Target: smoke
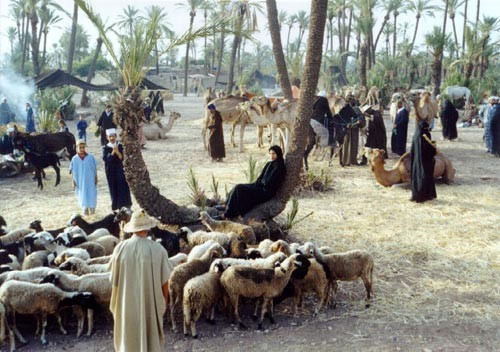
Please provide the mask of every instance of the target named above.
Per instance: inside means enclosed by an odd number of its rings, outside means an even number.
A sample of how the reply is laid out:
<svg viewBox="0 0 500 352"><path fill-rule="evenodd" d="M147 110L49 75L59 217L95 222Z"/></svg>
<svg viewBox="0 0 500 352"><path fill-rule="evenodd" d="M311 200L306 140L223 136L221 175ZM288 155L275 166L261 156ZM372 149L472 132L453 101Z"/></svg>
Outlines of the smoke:
<svg viewBox="0 0 500 352"><path fill-rule="evenodd" d="M16 122L26 122L26 102L30 103L36 115L36 105L34 101L34 96L36 92L36 88L32 80L29 80L11 71L0 71L0 98L2 103L5 97L11 109L16 115Z"/></svg>

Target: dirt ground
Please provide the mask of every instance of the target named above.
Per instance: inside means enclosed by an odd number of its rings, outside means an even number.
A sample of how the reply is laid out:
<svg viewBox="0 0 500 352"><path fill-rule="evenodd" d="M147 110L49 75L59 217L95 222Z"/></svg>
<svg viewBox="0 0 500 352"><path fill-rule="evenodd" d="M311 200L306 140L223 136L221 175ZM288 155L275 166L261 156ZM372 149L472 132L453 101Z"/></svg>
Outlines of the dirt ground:
<svg viewBox="0 0 500 352"><path fill-rule="evenodd" d="M319 351L343 350L352 351L495 351L500 344L500 178L500 160L485 153L482 138L483 130L477 127L459 128L459 141L440 141L440 128L435 128L433 135L441 151L451 159L456 170L456 181L451 185L437 183L438 199L421 205L409 201L411 191L406 188L384 188L376 183L368 166L339 167L337 158L330 168L325 161L312 161L313 174L319 175L322 171L330 176L332 189L326 193L302 192L299 196L299 218L312 211L313 215L293 227L291 235L300 242L309 241L336 248L339 252L357 248L369 251L375 259L374 299L371 308L363 308L365 291L361 281L340 283L336 309L325 309L316 317L311 316L314 297L307 298L304 309L298 317L292 317L287 301L276 307L276 325L271 327L266 319L263 331L256 331L249 304L242 309L242 318L251 328L244 332L229 324L221 313L216 316L217 324L213 326L201 321L198 325L199 339L186 338L180 333L173 333L165 322L166 351L301 351L308 348ZM202 98L176 96L173 101L166 102L167 114L174 109L183 115L174 125L166 140L149 141L143 153L153 182L166 197L180 204L189 204L189 190L186 180L190 166L198 178L201 186L210 196L212 174L219 182L221 192L246 179L244 173L250 155L263 163L267 158L267 149L257 149L255 128L248 127L244 138L245 152L241 153L227 145L229 127L225 125L226 151L227 157L223 163L211 163L201 144ZM39 218L47 229L63 226L72 214L80 211L71 184L67 160L62 165L62 183L54 188L55 174L49 169L44 191L39 191L28 173L11 179L0 179L0 213L6 220L10 229L24 226ZM101 313L97 316L96 331L91 337L75 338L76 326L73 320L67 321L69 335L61 336L53 321L49 321L47 337L50 345L44 348L33 334L35 324L28 318L20 330L32 341L19 351L112 351L112 320ZM99 219L110 211L110 201L101 160L99 142L89 130L89 150L99 158L99 181L97 214L91 220ZM392 155L385 168L390 167L396 159ZM413 133L412 121L408 139L409 144ZM8 350L5 341L0 350ZM69 130L76 132L73 121ZM386 128L390 131L387 115Z"/></svg>

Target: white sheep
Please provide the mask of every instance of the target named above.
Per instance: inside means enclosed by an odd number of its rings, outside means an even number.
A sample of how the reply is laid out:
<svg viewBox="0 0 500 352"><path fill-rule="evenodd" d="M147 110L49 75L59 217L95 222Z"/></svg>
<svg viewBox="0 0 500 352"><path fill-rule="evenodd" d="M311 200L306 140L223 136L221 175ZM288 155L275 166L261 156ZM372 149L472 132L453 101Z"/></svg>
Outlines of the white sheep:
<svg viewBox="0 0 500 352"><path fill-rule="evenodd" d="M298 254L294 254L286 259L281 265L271 269L263 269L251 267L236 266L232 266L226 269L222 275L220 281L228 296L234 309L234 314L240 328L247 329L240 319L238 309L239 309L239 297L258 298L262 297L263 301L261 313L258 323L258 329L262 329L262 323L267 307L269 306L268 310L271 323L274 324L272 299L280 294L290 279L291 273L301 264L297 260Z"/></svg>
<svg viewBox="0 0 500 352"><path fill-rule="evenodd" d="M231 266L242 266L260 268L273 268L277 263L281 263L288 257L284 253L280 252L276 252L265 258L248 259L232 258L226 258L216 259L215 261L222 264L224 269Z"/></svg>
<svg viewBox="0 0 500 352"><path fill-rule="evenodd" d="M2 236L0 236L0 248L14 243L22 239L27 235L35 231L31 230L33 229L25 228L20 228L22 229L18 229L10 231L6 234Z"/></svg>
<svg viewBox="0 0 500 352"><path fill-rule="evenodd" d="M88 259L86 262L86 263L90 265L95 264L105 264L109 263L112 257L112 255L108 255L106 256L102 256Z"/></svg>
<svg viewBox="0 0 500 352"><path fill-rule="evenodd" d="M183 263L186 263L188 258L188 255L184 253L179 253L169 258L168 259L171 264L173 268Z"/></svg>
<svg viewBox="0 0 500 352"><path fill-rule="evenodd" d="M183 295L184 336L188 336L188 325L191 329L191 334L193 338L197 338L196 323L204 311L209 312L209 323L215 323L214 315L215 305L222 297L223 291L220 281L220 277L223 271L222 264L213 262L208 272L190 279L184 286Z"/></svg>
<svg viewBox="0 0 500 352"><path fill-rule="evenodd" d="M233 240L238 240L239 236L235 233L229 233L227 234L219 232L211 232L201 231L192 232L188 227L182 227L179 232L179 237L186 241L191 248L197 245L202 244L209 240L212 240L218 243L222 246L228 251Z"/></svg>
<svg viewBox="0 0 500 352"><path fill-rule="evenodd" d="M300 245L297 243L292 243L290 244L284 240L281 239L274 242L273 243L269 248L271 252L276 252L280 251L289 256L292 254L295 254Z"/></svg>
<svg viewBox="0 0 500 352"><path fill-rule="evenodd" d="M46 274L42 281L44 283L49 282L66 291L87 291L92 293L97 303L103 307L108 308L111 298L111 292L112 288L110 278L110 273L97 273L78 276L61 271L53 268L49 273ZM88 321L88 327L87 336L91 336L93 329L94 321L93 317L94 313L94 309L88 309L87 313ZM79 321L77 332L77 337L79 337L83 330L83 322Z"/></svg>
<svg viewBox="0 0 500 352"><path fill-rule="evenodd" d="M12 280L29 282L34 283L38 282L49 273L53 269L46 267L31 268L33 269L11 271L0 274L0 284L1 286L4 282Z"/></svg>
<svg viewBox="0 0 500 352"><path fill-rule="evenodd" d="M105 273L110 271L109 263L105 264L88 264L80 258L76 257L70 257L63 263L59 267L60 270L65 270L69 271L74 274L79 276L92 273Z"/></svg>
<svg viewBox="0 0 500 352"><path fill-rule="evenodd" d="M93 241L90 241L79 244L73 248L80 248L86 250L91 258L95 258L100 257L107 255L105 247L101 244Z"/></svg>
<svg viewBox="0 0 500 352"><path fill-rule="evenodd" d="M265 258L272 254L271 247L272 246L274 242L273 241L269 239L264 239L266 240L261 241L257 247L248 248L247 251L247 256L250 258L257 258L258 256L262 258Z"/></svg>
<svg viewBox="0 0 500 352"><path fill-rule="evenodd" d="M99 228L97 229L87 236L87 240L90 241L94 241L99 238L104 236L111 235L111 234L108 229L104 228Z"/></svg>
<svg viewBox="0 0 500 352"><path fill-rule="evenodd" d="M55 256L52 252L45 250L39 250L27 255L22 264L22 270L27 270L40 267L47 266L55 260Z"/></svg>
<svg viewBox="0 0 500 352"><path fill-rule="evenodd" d="M256 244L256 237L253 228L250 226L227 220L215 220L211 218L209 214L205 211L200 211L200 219L203 224L212 231L215 232L229 233L233 232L237 234L241 240L248 244Z"/></svg>
<svg viewBox="0 0 500 352"><path fill-rule="evenodd" d="M54 263L55 265L59 265L65 262L68 258L73 257L77 257L83 260L87 260L90 259L90 255L89 255L88 251L82 248L67 248L58 254L59 255L55 258Z"/></svg>
<svg viewBox="0 0 500 352"><path fill-rule="evenodd" d="M193 259L197 259L201 258L206 251L215 244L219 245L222 252L222 255L225 256L227 252L226 252L224 248L219 244L212 240L208 240L207 242L195 246L191 249L187 258L187 262L189 262L193 260Z"/></svg>
<svg viewBox="0 0 500 352"><path fill-rule="evenodd" d="M42 326L41 335L41 341L44 346L48 344L45 336L45 328L47 324L47 315L52 314L56 316L63 334L67 334L61 324L61 318L58 312L60 308L67 306L79 305L83 307L91 307L96 304L91 293L87 292L66 292L56 287L52 284L36 284L14 280L4 283L0 288L0 301L4 304L7 318L11 322L7 324L9 331L9 335L11 350L15 350L15 342L14 333L24 345L28 342L19 332L15 324L15 313L35 315L41 317Z"/></svg>
<svg viewBox="0 0 500 352"><path fill-rule="evenodd" d="M366 307L370 306L371 295L373 292L373 274L374 262L372 257L368 252L361 250L354 250L343 253L323 254L318 248L314 247L314 256L318 262L326 267L328 278L333 288L334 296L336 295L338 286L337 284L337 280L344 281L353 281L361 278L364 284L367 293L366 302Z"/></svg>
<svg viewBox="0 0 500 352"><path fill-rule="evenodd" d="M100 244L104 247L105 251L105 255L110 255L113 253L114 249L120 241L119 238L116 237L112 235L105 235L93 240L91 241L93 241Z"/></svg>
<svg viewBox="0 0 500 352"><path fill-rule="evenodd" d="M176 326L174 316L176 306L182 302L184 285L189 279L202 274L208 271L213 258L222 256L222 251L220 251L220 246L217 242L209 248L201 258L192 260L191 262L187 262L177 266L173 270L170 276L168 285L169 295L170 315L172 324L172 328L175 332Z"/></svg>

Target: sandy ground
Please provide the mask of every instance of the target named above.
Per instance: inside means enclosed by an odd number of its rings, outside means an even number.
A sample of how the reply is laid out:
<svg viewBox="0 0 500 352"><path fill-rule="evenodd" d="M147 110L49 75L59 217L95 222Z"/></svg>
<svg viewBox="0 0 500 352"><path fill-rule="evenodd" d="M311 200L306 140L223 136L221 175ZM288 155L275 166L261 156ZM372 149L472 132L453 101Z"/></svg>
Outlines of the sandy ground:
<svg viewBox="0 0 500 352"><path fill-rule="evenodd" d="M433 135L443 153L449 156L457 170L455 183L451 185L437 184L437 200L422 204L410 203L410 190L403 188L384 188L376 183L368 166L339 167L337 158L331 168L324 162L312 161L312 169L315 174L325 171L332 180L332 190L324 193L303 192L299 199L299 218L312 211L313 215L292 228L292 236L302 242L311 240L320 245L330 245L340 252L356 248L368 250L375 259L375 298L369 310L364 308L364 288L361 282L341 282L339 292L337 309L324 309L316 318L311 316L312 299L308 299L299 317L292 317L286 302L275 309L277 323L263 332L253 330L254 323L250 319L250 308L243 308L242 317L253 329L240 332L219 313L216 326L200 323L198 328L201 338L195 340L173 333L166 327L166 351L298 351L307 348L320 351L340 350L359 351L494 351L500 344L500 224L499 220L500 208L500 159L485 154L482 139L482 128L459 128L459 141L439 141L440 130L436 129ZM182 115L164 141L149 141L143 153L153 181L165 196L180 204L189 204L189 191L186 180L190 166L198 177L201 187L210 195L212 174L219 181L221 192L244 180L249 155L263 162L267 159L267 149L257 149L255 128L249 127L245 136L245 153L227 146L229 128L225 125L227 158L221 163L212 163L206 155L200 138L202 110L201 98L176 96L174 100L167 102L165 109L179 111ZM56 228L64 225L73 213L80 211L72 190L67 161L63 163L62 184L54 188L55 174L49 169L43 192L38 190L28 173L12 179L0 179L0 214L5 217L9 228L25 226L34 219L41 219L45 228ZM60 336L53 322L49 322L47 351L112 351L112 322L102 315L97 317L97 327L94 336L75 339L76 327L72 319L67 323L70 336ZM102 217L110 211L110 202L97 139L89 132L90 151L99 158L99 191L97 213L91 220ZM26 351L42 350L40 343L33 335L34 323L26 325L25 332L31 341L30 345L19 349ZM396 158L391 158L385 167L390 168ZM414 133L411 122L408 141ZM72 121L70 130L77 132Z"/></svg>

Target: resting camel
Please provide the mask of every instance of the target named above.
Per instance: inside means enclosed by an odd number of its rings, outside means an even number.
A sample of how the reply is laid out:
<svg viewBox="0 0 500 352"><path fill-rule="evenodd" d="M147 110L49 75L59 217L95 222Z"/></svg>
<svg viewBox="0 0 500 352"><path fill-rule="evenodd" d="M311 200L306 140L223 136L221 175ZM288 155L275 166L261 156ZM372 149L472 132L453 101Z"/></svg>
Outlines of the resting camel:
<svg viewBox="0 0 500 352"><path fill-rule="evenodd" d="M390 170L385 169L384 150L378 149L369 149L365 148L364 153L370 161L371 169L375 176L377 182L386 187L392 186L396 184L411 182L411 164L410 153L404 153ZM455 171L450 160L445 156L439 152L435 155L434 178L436 180L442 178L446 184L452 183L454 180Z"/></svg>

